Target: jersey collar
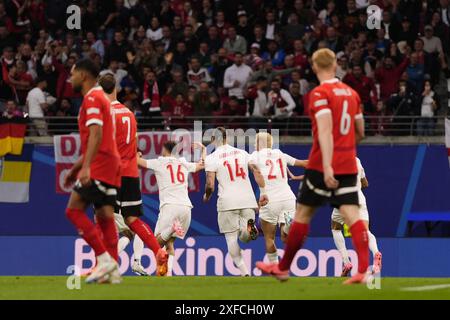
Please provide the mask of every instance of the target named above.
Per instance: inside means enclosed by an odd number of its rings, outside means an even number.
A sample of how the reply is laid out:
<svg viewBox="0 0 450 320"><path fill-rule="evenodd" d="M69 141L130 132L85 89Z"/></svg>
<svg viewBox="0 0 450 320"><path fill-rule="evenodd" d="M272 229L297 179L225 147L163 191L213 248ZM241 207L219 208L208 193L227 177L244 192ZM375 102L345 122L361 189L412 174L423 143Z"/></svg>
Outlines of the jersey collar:
<svg viewBox="0 0 450 320"><path fill-rule="evenodd" d="M341 81L337 78L333 78L331 79L322 81L321 84L329 83L330 84L335 83Z"/></svg>
<svg viewBox="0 0 450 320"><path fill-rule="evenodd" d="M87 96L88 95L93 91L96 90L98 90L102 87L98 86L95 86L89 90L85 95Z"/></svg>

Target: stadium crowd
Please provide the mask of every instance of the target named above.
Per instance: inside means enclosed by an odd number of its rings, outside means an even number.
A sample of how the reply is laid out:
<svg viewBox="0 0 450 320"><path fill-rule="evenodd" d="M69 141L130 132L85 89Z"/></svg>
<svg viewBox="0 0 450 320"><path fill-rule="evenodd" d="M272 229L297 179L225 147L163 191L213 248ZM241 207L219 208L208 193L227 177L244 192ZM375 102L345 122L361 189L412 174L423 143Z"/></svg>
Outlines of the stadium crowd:
<svg viewBox="0 0 450 320"><path fill-rule="evenodd" d="M416 121L407 123L419 135L432 135L436 121L432 116L447 109L443 107L447 89L439 91L449 76L450 35L450 0L415 1L411 0L192 0L120 0L110 1L88 0L82 1L0 0L0 50L1 54L0 95L3 117L21 116L26 111L34 123L36 132L41 135L49 134L44 116L77 116L82 96L73 90L69 80L71 67L80 57L95 60L102 73L113 73L118 83L119 99L145 121L157 128L161 123L170 128L188 126L187 116L209 116L212 123L220 116L227 117L220 123L232 126L241 117L254 126L266 125L268 121L281 128L297 115L308 115L308 92L318 84L309 62L315 49L328 47L336 53L338 60L338 77L351 86L360 94L365 114L372 116L368 124L376 134L390 131L376 119L381 116L389 116L392 120L391 126L406 124L400 116L417 116ZM69 30L66 25L68 6L73 4L81 7L81 29ZM382 10L380 28L368 28L366 6L375 4Z"/></svg>

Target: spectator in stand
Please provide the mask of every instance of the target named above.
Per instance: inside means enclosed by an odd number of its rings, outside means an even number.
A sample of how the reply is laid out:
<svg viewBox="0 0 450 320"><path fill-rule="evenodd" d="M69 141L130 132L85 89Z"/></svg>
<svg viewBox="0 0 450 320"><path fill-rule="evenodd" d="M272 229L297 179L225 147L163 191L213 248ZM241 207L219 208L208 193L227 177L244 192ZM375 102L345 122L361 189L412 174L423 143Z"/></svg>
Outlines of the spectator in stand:
<svg viewBox="0 0 450 320"><path fill-rule="evenodd" d="M268 47L267 51L262 54L262 59L268 61L266 60L271 60L274 67L279 67L283 65L284 61L286 55L284 49L280 48L279 47L277 42L273 40L268 42Z"/></svg>
<svg viewBox="0 0 450 320"><path fill-rule="evenodd" d="M360 65L354 65L351 73L347 73L342 81L351 87L359 94L363 108L364 113L369 115L375 113L375 107L377 103L377 90L374 81L370 78L364 75L363 71Z"/></svg>
<svg viewBox="0 0 450 320"><path fill-rule="evenodd" d="M109 65L108 69L103 70L100 72L100 76L102 76L106 74L113 74L116 82L116 89L119 94L122 88L121 85L122 80L129 74L126 70L120 68L119 65L118 61L114 60L111 60L109 64Z"/></svg>
<svg viewBox="0 0 450 320"><path fill-rule="evenodd" d="M114 31L114 39L108 48L105 55L105 61L108 66L111 60L115 60L126 65L128 63L128 59L127 54L134 52L126 39L125 39L122 31Z"/></svg>
<svg viewBox="0 0 450 320"><path fill-rule="evenodd" d="M216 26L210 26L208 29L208 35L206 39L206 44L207 42L208 46L212 52L217 52L222 46L222 41L219 36L218 29Z"/></svg>
<svg viewBox="0 0 450 320"><path fill-rule="evenodd" d="M144 84L142 90L143 99L141 105L142 103L142 112L145 117L147 117L147 122L156 126L153 128L157 129L156 125L162 123L161 114L161 104L159 86L157 81L156 76L154 71L149 71L146 75Z"/></svg>
<svg viewBox="0 0 450 320"><path fill-rule="evenodd" d="M346 75L350 71L348 58L343 52L341 52L336 55L337 57L337 67L336 74L337 78L341 79L342 81Z"/></svg>
<svg viewBox="0 0 450 320"><path fill-rule="evenodd" d="M99 54L103 62L103 59L105 55L105 48L103 42L100 40L98 38L97 40L94 32L87 32L86 35L86 39L90 45L92 50L98 54Z"/></svg>
<svg viewBox="0 0 450 320"><path fill-rule="evenodd" d="M228 28L230 27L230 23L229 25L225 20L225 15L224 11L220 10L216 12L215 20L215 24L214 25L217 29L219 37L223 42L227 36Z"/></svg>
<svg viewBox="0 0 450 320"><path fill-rule="evenodd" d="M7 100L6 103L6 108L2 114L2 117L8 119L18 118L22 118L24 117L24 113L17 107L17 103L13 100Z"/></svg>
<svg viewBox="0 0 450 320"><path fill-rule="evenodd" d="M269 112L279 123L288 118L292 115L296 105L290 94L287 90L281 88L281 82L277 79L273 79L271 82L271 89L268 94L268 103L267 107L269 110Z"/></svg>
<svg viewBox="0 0 450 320"><path fill-rule="evenodd" d="M173 60L174 64L181 68L184 72L187 72L188 68L188 64L189 56L190 56L187 50L186 43L182 41L179 41L176 46L176 49L173 56Z"/></svg>
<svg viewBox="0 0 450 320"><path fill-rule="evenodd" d="M267 115L268 111L267 107L268 103L267 95L268 83L267 78L261 76L257 78L256 83L251 89L249 87L249 92L247 96L250 102L252 102L248 111L249 119L249 124L251 128L263 128L267 123Z"/></svg>
<svg viewBox="0 0 450 320"><path fill-rule="evenodd" d="M246 39L242 36L241 36L236 33L236 28L233 26L229 26L231 27L228 27L227 37L223 43L223 47L230 53L239 53L243 55L245 55L247 51L247 43Z"/></svg>
<svg viewBox="0 0 450 320"><path fill-rule="evenodd" d="M36 87L29 92L26 99L26 104L28 109L28 113L31 120L33 124L33 130L40 136L44 136L48 135L47 124L44 118L45 113L49 109L49 104L47 101L46 96L44 91L47 85L45 80L41 79L37 79L36 83Z"/></svg>
<svg viewBox="0 0 450 320"><path fill-rule="evenodd" d="M214 86L215 88L219 88L224 87L224 81L225 71L232 65L232 61L229 59L227 50L224 48L220 48L217 55L213 55L211 58L212 65L212 69L211 74L214 79Z"/></svg>
<svg viewBox="0 0 450 320"><path fill-rule="evenodd" d="M252 27L249 25L248 18L247 14L245 10L239 10L237 14L238 20L237 27L236 25L236 30L237 34L248 40L252 38L253 31ZM247 44L249 44L248 42L247 40Z"/></svg>
<svg viewBox="0 0 450 320"><path fill-rule="evenodd" d="M206 68L202 68L199 59L196 57L191 58L191 59L189 71L187 73L188 84L191 86L194 86L198 89L200 87L200 83L204 82L209 83L211 82L211 78L207 69Z"/></svg>
<svg viewBox="0 0 450 320"><path fill-rule="evenodd" d="M246 107L240 103L240 99L235 96L230 96L227 102L223 105L221 110L217 115L224 117L217 121L218 123L225 124L226 127L231 128L242 128L243 126L244 119L246 112Z"/></svg>
<svg viewBox="0 0 450 320"><path fill-rule="evenodd" d="M198 92L194 95L193 112L193 116L212 115L218 108L218 99L215 93L211 90L208 82L201 82L199 86Z"/></svg>
<svg viewBox="0 0 450 320"><path fill-rule="evenodd" d="M284 27L284 29L283 33L287 42L290 43L296 39L301 39L303 35L304 30L304 26L299 23L299 19L297 14L292 12L289 16L288 20L288 24Z"/></svg>
<svg viewBox="0 0 450 320"><path fill-rule="evenodd" d="M389 113L393 115L393 120L392 122L394 131L393 129L392 134L395 135L410 135L412 127L412 118L401 118L407 116L414 116L418 114L417 110L418 108L418 98L415 94L411 87L410 88L405 80L401 80L399 83L399 90L395 93L387 100L386 105Z"/></svg>
<svg viewBox="0 0 450 320"><path fill-rule="evenodd" d="M31 75L27 71L26 66L24 62L18 59L15 66L10 69L9 74L9 82L13 87L18 99L19 103L22 105L25 103L26 97L33 84L33 79Z"/></svg>
<svg viewBox="0 0 450 320"><path fill-rule="evenodd" d="M169 85L168 90L168 94L174 99L178 94L182 94L185 97L187 97L189 86L184 80L183 78L183 74L182 72L178 70L173 72L172 77L173 82Z"/></svg>
<svg viewBox="0 0 450 320"><path fill-rule="evenodd" d="M229 95L237 97L240 101L240 103L243 103L244 95L244 90L247 84L251 77L252 73L252 69L243 63L243 56L240 52L236 52L234 59L234 64L226 69L224 76L224 87L229 89Z"/></svg>
<svg viewBox="0 0 450 320"><path fill-rule="evenodd" d="M280 69L276 70L273 67L272 61L268 60L262 64L262 68L253 73L251 78L250 81L254 83L257 79L257 78L262 76L266 78L267 78L268 82L271 83L272 79L278 76L283 76L289 74L295 70L297 70L297 68Z"/></svg>
<svg viewBox="0 0 450 320"><path fill-rule="evenodd" d="M439 98L432 89L431 82L425 80L424 89L421 96L420 107L420 118L417 122L417 135L422 136L430 136L434 134L435 120L433 117L439 105Z"/></svg>
<svg viewBox="0 0 450 320"><path fill-rule="evenodd" d="M150 25L146 32L146 37L152 41L156 41L161 40L163 36L162 29L160 25L159 21L157 17L153 17L151 20Z"/></svg>
<svg viewBox="0 0 450 320"><path fill-rule="evenodd" d="M386 101L393 93L397 92L398 88L398 83L402 74L409 64L409 60L406 56L400 65L395 66L392 58L388 56L384 58L383 65L375 71L375 80L379 83L380 87L380 96L383 101Z"/></svg>
<svg viewBox="0 0 450 320"><path fill-rule="evenodd" d="M292 82L289 86L289 92L292 98L295 103L295 107L293 111L298 115L303 115L304 111L303 100L303 96L301 93L300 83L296 82Z"/></svg>
<svg viewBox="0 0 450 320"><path fill-rule="evenodd" d="M418 54L413 52L410 56L410 62L406 69L406 74L407 72L409 82L412 84L412 90L417 93L421 91L422 90L425 77L423 64L419 64Z"/></svg>
<svg viewBox="0 0 450 320"><path fill-rule="evenodd" d="M171 106L169 113L172 118L170 123L171 129L184 128L189 128L191 121L184 118L193 115L193 109L191 104L186 100L182 94L178 94L172 101Z"/></svg>

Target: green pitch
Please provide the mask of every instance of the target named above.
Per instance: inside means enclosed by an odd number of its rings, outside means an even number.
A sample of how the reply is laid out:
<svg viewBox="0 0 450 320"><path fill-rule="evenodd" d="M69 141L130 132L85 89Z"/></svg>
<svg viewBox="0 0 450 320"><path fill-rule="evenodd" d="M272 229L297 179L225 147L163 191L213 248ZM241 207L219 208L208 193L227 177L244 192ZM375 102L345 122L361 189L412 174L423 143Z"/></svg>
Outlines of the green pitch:
<svg viewBox="0 0 450 320"><path fill-rule="evenodd" d="M81 289L69 290L66 285L67 277L0 277L0 299L146 299L227 299L231 300L248 299L450 299L450 278L381 278L381 289L369 290L365 285L343 286L341 278L291 278L288 282L280 283L274 279L266 277L245 278L235 277L176 277L168 278L146 277L124 277L122 285L86 285L81 279ZM413 288L418 291L404 291L404 288Z"/></svg>

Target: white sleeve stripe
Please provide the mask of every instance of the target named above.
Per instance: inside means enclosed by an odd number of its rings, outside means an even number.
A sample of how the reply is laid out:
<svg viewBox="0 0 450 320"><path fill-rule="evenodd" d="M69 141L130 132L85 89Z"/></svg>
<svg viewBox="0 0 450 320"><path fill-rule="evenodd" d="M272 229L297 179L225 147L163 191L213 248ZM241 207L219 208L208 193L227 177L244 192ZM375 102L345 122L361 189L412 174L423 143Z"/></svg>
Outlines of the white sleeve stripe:
<svg viewBox="0 0 450 320"><path fill-rule="evenodd" d="M91 107L92 108L88 108L86 111L87 115L94 114L100 114L100 110L99 108Z"/></svg>
<svg viewBox="0 0 450 320"><path fill-rule="evenodd" d="M99 119L90 119L86 121L86 126L89 126L95 124L102 126L103 125L103 121Z"/></svg>
<svg viewBox="0 0 450 320"><path fill-rule="evenodd" d="M318 100L314 102L314 106L316 107L325 106L323 105L328 105L328 103L327 99L320 99L322 100Z"/></svg>
<svg viewBox="0 0 450 320"><path fill-rule="evenodd" d="M356 115L355 114L355 119L363 119L363 115L364 114L360 113Z"/></svg>
<svg viewBox="0 0 450 320"><path fill-rule="evenodd" d="M321 116L325 114L330 114L331 112L331 110L327 108L325 109L323 109L319 111L315 114L315 117L316 119Z"/></svg>

